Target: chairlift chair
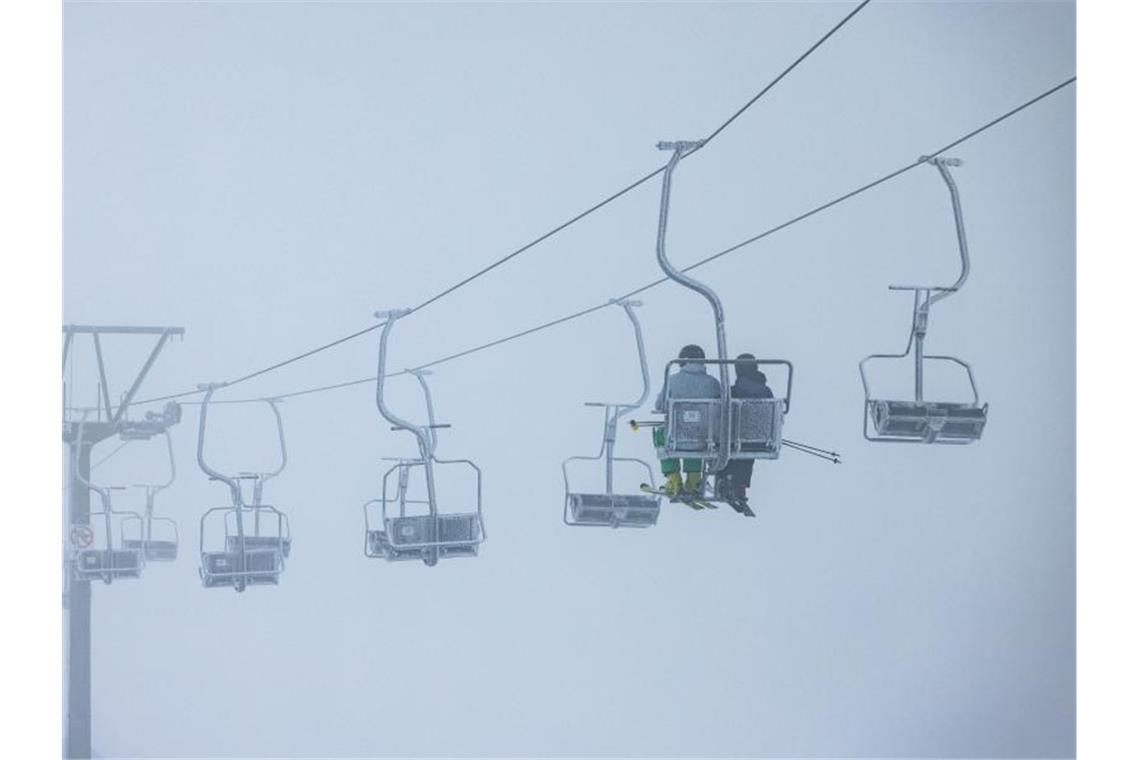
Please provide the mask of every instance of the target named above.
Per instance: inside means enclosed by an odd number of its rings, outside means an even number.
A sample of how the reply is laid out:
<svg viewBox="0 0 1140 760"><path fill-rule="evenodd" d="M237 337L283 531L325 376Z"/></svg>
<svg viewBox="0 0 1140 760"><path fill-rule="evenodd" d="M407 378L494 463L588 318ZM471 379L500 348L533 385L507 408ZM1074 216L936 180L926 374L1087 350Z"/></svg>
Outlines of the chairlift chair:
<svg viewBox="0 0 1140 760"><path fill-rule="evenodd" d="M961 264L960 274L956 282L949 287L931 286L890 285L889 290L914 292L911 328L906 349L900 354L872 354L860 361L859 368L865 396L863 415L863 435L870 442L945 444L965 445L980 440L988 417L988 404L980 404L977 386L971 366L960 358L948 355L930 355L923 352L928 331L930 312L933 305L959 291L965 283L971 268L958 190L948 167L962 165L959 159L936 157L922 157L926 162L937 168L950 192L956 228ZM869 362L885 359L905 359L913 352L914 360L914 393L912 399L890 400L873 395L868 381L866 368ZM928 360L947 362L957 365L964 370L971 388L972 402L931 401L924 398L924 368Z"/></svg>
<svg viewBox="0 0 1140 760"><path fill-rule="evenodd" d="M408 370L422 386L429 424L417 426L394 414L386 405L384 394L387 347L390 334L397 320L407 314L408 310L376 312L376 317L385 319L379 343L376 401L380 415L392 425L391 429L408 431L416 437L420 457L395 459L382 478L381 497L364 503L365 531L365 556L391 561L420 560L432 567L442 558L475 557L486 534L483 520L481 496L481 470L468 459L444 460L436 457L437 430L451 425L437 424L425 370ZM474 511L443 513L438 509L435 479L436 466L467 466L475 472L476 486ZM409 485L412 474L422 470L426 489L426 499L409 499ZM395 493L389 491L389 480L394 473L396 477ZM413 510L426 510L426 514L408 514Z"/></svg>
<svg viewBox="0 0 1140 760"><path fill-rule="evenodd" d="M138 484L134 487L143 489L145 496L145 512L142 518L129 517L120 523L121 544L124 548L141 551L147 561L173 561L177 559L179 542L177 522L170 518L154 516L155 499L158 493L171 485L175 478L175 462L171 438L167 429L163 426L161 433L165 440L169 463L169 477L165 482L157 484ZM136 537L128 538L126 534L128 525L137 525ZM136 432L127 437L128 440L146 440Z"/></svg>
<svg viewBox="0 0 1140 760"><path fill-rule="evenodd" d="M664 170L656 250L658 263L668 278L702 295L712 307L715 324L717 359L673 359L666 364L662 408L655 411L664 415L662 422L650 423L664 428L663 443L657 446L658 459L679 458L702 460L702 483L697 498L706 501L722 500L715 485L710 489L709 476L718 473L733 459L778 459L781 452L784 418L790 410L793 370L791 362L781 359L755 359L755 364L782 367L786 373L785 395L779 398L732 399L728 368L736 361L728 358L724 308L713 288L678 270L666 256L666 234L673 172L682 158L700 148L704 141L658 142L658 149L673 152ZM669 371L672 366L685 363L717 366L721 394L719 398L705 399L669 398Z"/></svg>
<svg viewBox="0 0 1140 760"><path fill-rule="evenodd" d="M668 389L671 367L687 363L722 366L735 364L734 359L673 359L666 364L663 396L665 400L664 443L656 448L659 458L691 458L719 461L721 452L726 452L729 459L778 459L781 452L783 421L790 408L793 367L787 360L761 359L752 360L757 365L782 367L785 371L785 396L774 398L723 398L726 391L722 384L722 398L710 399L669 398ZM726 403L729 411L729 436L722 436L723 408Z"/></svg>
<svg viewBox="0 0 1140 760"><path fill-rule="evenodd" d="M207 413L214 391L221 385L208 385L201 405L197 456L200 468L212 479L228 485L231 497L231 505L207 509L200 521L200 576L206 588L231 586L237 591L244 591L248 585L278 584L291 544L287 517L277 508L262 503L262 488L265 482L281 472L287 462L282 419L274 399L264 399L274 413L281 450L281 463L276 470L265 473L240 473L231 477L211 468L204 459L204 447ZM245 480L253 480L253 499L251 504L245 504L242 485ZM214 526L214 532L222 534L222 542L212 542L207 550L207 524ZM253 520L253 533L249 532L248 521Z"/></svg>
<svg viewBox="0 0 1140 760"><path fill-rule="evenodd" d="M133 518L141 520L141 516L136 512L128 510L115 510L112 505L111 491L125 490L125 486L99 486L84 478L79 467L78 447L83 439L84 420L78 423L78 432L72 458L75 477L82 484L100 497L101 510L89 512L91 518L102 514L104 521L104 547L92 547L87 543L74 547L72 565L74 577L79 580L93 580L100 579L109 585L115 580L140 577L145 563L145 557L141 549L129 547L121 544L117 549L114 544L114 532L115 515L121 515L120 520ZM88 531L88 537L93 540L93 534Z"/></svg>
<svg viewBox="0 0 1140 760"><path fill-rule="evenodd" d="M614 493L614 462L634 463L646 469L651 487L656 488L653 469L647 462L637 458L613 456L618 419L638 408L646 401L650 391L649 375L641 327L634 310L641 302L625 300L612 302L622 307L633 326L642 378L643 391L636 402L624 404L597 402L585 402L587 407L601 407L604 411L603 437L600 450L595 456L573 456L563 461L562 468L565 490L563 520L569 526L620 527L649 527L656 524L660 508L660 497L648 494ZM605 461L605 493L572 491L568 466L571 461Z"/></svg>

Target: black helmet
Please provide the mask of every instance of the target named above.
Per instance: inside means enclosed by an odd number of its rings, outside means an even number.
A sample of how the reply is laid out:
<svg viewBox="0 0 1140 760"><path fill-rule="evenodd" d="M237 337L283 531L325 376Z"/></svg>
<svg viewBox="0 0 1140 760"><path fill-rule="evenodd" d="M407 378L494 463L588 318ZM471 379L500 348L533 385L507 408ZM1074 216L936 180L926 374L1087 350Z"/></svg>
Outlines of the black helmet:
<svg viewBox="0 0 1140 760"><path fill-rule="evenodd" d="M766 382L766 376L760 371L758 362L753 354L749 353L742 353L736 357L734 364L736 372L738 377L749 377L758 379L762 382Z"/></svg>

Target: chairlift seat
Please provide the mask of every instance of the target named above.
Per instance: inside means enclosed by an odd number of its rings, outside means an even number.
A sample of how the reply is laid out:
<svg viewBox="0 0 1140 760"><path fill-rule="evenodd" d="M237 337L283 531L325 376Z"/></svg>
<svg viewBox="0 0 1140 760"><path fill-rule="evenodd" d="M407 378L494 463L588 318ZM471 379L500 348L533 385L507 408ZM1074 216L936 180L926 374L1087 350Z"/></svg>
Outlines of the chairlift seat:
<svg viewBox="0 0 1140 760"><path fill-rule="evenodd" d="M436 552L440 558L467 556L476 556L483 536L478 513L454 513L450 514L390 517L385 520L385 530L370 530L368 534L369 554L382 556L389 561L425 559L427 555Z"/></svg>
<svg viewBox="0 0 1140 760"><path fill-rule="evenodd" d="M206 587L229 586L243 580L247 585L268 584L277 584L282 567L281 553L275 549L254 549L248 547L244 553L245 569L241 570L242 557L240 551L206 552L202 555L202 582Z"/></svg>
<svg viewBox="0 0 1140 760"><path fill-rule="evenodd" d="M132 578L140 577L143 563L140 551L123 548L114 550L98 549L85 549L78 552L75 558L75 573L78 578L88 580L96 578L109 579Z"/></svg>
<svg viewBox="0 0 1140 760"><path fill-rule="evenodd" d="M150 439L159 432L152 428L140 425L124 427L119 433L120 439L124 441L145 441Z"/></svg>
<svg viewBox="0 0 1140 760"><path fill-rule="evenodd" d="M723 401L719 399L671 399L668 404L665 445L657 447L658 458L676 458L717 459ZM782 439L782 427L785 405L782 399L730 399L732 434L729 441L731 459L778 458Z"/></svg>
<svg viewBox="0 0 1140 760"><path fill-rule="evenodd" d="M244 542L247 551L258 550L280 551L283 557L289 557L291 546L291 537L286 537L255 535L244 535ZM231 535L226 538L226 551L232 553L238 551L239 544L237 536Z"/></svg>
<svg viewBox="0 0 1140 760"><path fill-rule="evenodd" d="M576 524L619 527L649 527L656 524L660 510L659 499L654 496L639 494L634 495L608 494L570 493L568 496L572 521Z"/></svg>
<svg viewBox="0 0 1140 760"><path fill-rule="evenodd" d="M988 404L979 407L975 404L919 401L869 400L868 404L870 415L878 435L885 438L933 443L941 441L952 442L972 442L980 439L987 420Z"/></svg>
<svg viewBox="0 0 1140 760"><path fill-rule="evenodd" d="M141 552L145 555L147 561L173 561L177 559L178 553L178 542L171 540L153 540L146 541L139 539L123 539L121 543L124 549Z"/></svg>

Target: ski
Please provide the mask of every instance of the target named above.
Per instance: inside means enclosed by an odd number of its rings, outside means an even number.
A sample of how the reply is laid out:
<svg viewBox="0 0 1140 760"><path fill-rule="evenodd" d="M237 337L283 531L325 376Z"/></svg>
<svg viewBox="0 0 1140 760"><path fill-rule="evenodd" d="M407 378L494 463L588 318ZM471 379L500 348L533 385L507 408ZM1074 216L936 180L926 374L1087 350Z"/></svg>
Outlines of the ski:
<svg viewBox="0 0 1140 760"><path fill-rule="evenodd" d="M642 483L640 489L644 492L668 498L672 503L682 503L695 510L710 509L717 509L718 507L711 502L695 498L691 495L683 492L673 495L662 489L656 489L648 484Z"/></svg>
<svg viewBox="0 0 1140 760"><path fill-rule="evenodd" d="M727 502L737 513L747 517L754 517L756 516L747 503L742 501L729 499Z"/></svg>

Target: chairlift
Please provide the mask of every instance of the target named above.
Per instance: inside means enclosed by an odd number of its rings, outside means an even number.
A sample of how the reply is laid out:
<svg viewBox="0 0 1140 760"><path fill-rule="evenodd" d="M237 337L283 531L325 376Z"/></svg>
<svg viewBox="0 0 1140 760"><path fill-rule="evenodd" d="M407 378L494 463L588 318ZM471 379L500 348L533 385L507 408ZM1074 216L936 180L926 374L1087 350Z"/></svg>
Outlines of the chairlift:
<svg viewBox="0 0 1140 760"><path fill-rule="evenodd" d="M142 518L129 517L120 523L121 544L124 548L141 551L148 561L173 561L177 559L179 542L177 522L170 518L153 516L156 495L174 482L176 472L172 442L168 430L164 427L160 431L164 438L169 462L169 477L165 482L156 484L136 484L136 488L143 489L145 496L145 512ZM138 528L135 538L128 538L126 534L127 526L137 524ZM135 440L137 436L130 436L127 440Z"/></svg>
<svg viewBox="0 0 1140 760"><path fill-rule="evenodd" d="M396 415L387 407L384 397L387 345L394 325L408 310L376 312L376 317L385 319L379 343L376 401L380 415L392 425L392 430L404 430L415 435L420 457L395 459L383 476L380 498L365 503L365 556L391 561L420 560L433 567L440 558L474 557L486 535L481 504L481 470L468 459L444 460L436 457L437 430L451 425L437 423L425 370L408 370L419 382L424 396L429 424L417 426ZM437 501L435 469L440 466L467 466L475 472L476 486L474 511L441 513ZM409 498L409 484L413 473L422 470L426 489L426 499ZM390 495L389 480L396 473L396 491ZM426 510L426 514L408 514L417 511ZM371 514L378 511L374 521Z"/></svg>
<svg viewBox="0 0 1140 760"><path fill-rule="evenodd" d="M642 493L614 493L614 462L627 462L642 466L647 471L651 487L656 489L653 468L644 460L628 457L614 457L618 419L642 406L650 392L650 380L641 327L633 308L641 305L640 301L612 301L623 308L633 327L637 347L643 387L640 397L632 403L585 402L585 406L602 408L604 412L603 438L599 452L593 456L573 456L563 461L562 466L565 489L563 520L569 526L634 527L644 528L655 525L659 516L660 500L658 496ZM601 461L605 463L605 493L572 491L568 466L571 461Z"/></svg>
<svg viewBox="0 0 1140 760"><path fill-rule="evenodd" d="M207 412L214 392L221 385L205 385L206 393L201 406L197 455L199 466L211 479L225 483L230 491L231 505L207 509L200 521L200 546L201 564L199 573L205 588L231 586L237 591L244 591L247 585L277 584L291 546L288 517L274 506L262 503L262 490L265 482L280 473L286 464L286 453L282 419L274 399L264 399L273 412L277 426L281 452L281 463L275 471L260 473L244 472L231 476L216 471L207 464L204 457L204 447ZM207 524L211 524L224 537L220 543L211 543L207 550ZM253 480L253 503L245 504L242 481ZM252 534L247 523L251 518L253 522Z"/></svg>
<svg viewBox="0 0 1140 760"><path fill-rule="evenodd" d="M924 156L923 160L937 168L950 192L961 262L961 272L956 282L949 287L921 285L890 285L889 290L913 291L912 325L905 350L898 354L871 354L858 364L865 395L863 422L863 435L868 441L904 443L969 444L981 438L988 417L988 403L980 404L977 386L971 365L956 356L924 354L924 348L932 305L961 290L968 277L970 262L958 190L948 167L963 165L960 159ZM866 366L871 360L890 359L905 359L913 352L914 360L914 399L888 400L873 395L867 379ZM972 402L931 401L924 398L924 367L927 360L953 363L963 368L971 388Z"/></svg>
<svg viewBox="0 0 1140 760"><path fill-rule="evenodd" d="M716 476L732 459L778 459L781 451L784 418L790 409L794 365L784 359L754 359L756 365L781 367L785 372L784 396L772 398L732 398L728 369L736 360L728 358L724 308L713 288L678 270L667 258L665 243L673 172L681 159L701 146L703 141L658 142L658 149L673 152L664 170L656 249L658 263L668 278L702 295L712 307L715 324L717 359L673 359L666 364L662 409L655 410L665 416L662 421L648 423L664 429L656 447L658 459L681 458L702 460L701 485L695 494L678 494L676 501L724 501L714 482L710 484L709 475ZM670 368L686 363L717 366L721 394L719 398L705 399L669 398Z"/></svg>
<svg viewBox="0 0 1140 760"><path fill-rule="evenodd" d="M141 549L129 547L121 543L117 549L114 544L115 515L121 516L120 521L133 518L141 521L141 516L136 512L128 510L115 510L112 505L112 491L125 490L125 486L100 486L83 477L79 467L78 447L83 440L83 429L86 417L79 424L72 455L75 478L86 487L100 496L101 510L88 513L92 517L102 515L104 519L104 547L93 547L94 535L90 530L80 531L73 527L73 573L77 580L102 580L109 585L115 580L140 577L146 559ZM78 534L84 537L82 542L75 541Z"/></svg>

